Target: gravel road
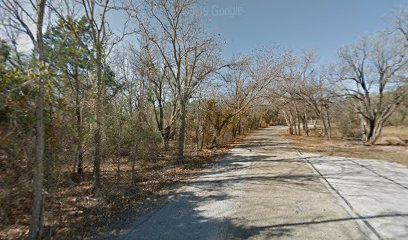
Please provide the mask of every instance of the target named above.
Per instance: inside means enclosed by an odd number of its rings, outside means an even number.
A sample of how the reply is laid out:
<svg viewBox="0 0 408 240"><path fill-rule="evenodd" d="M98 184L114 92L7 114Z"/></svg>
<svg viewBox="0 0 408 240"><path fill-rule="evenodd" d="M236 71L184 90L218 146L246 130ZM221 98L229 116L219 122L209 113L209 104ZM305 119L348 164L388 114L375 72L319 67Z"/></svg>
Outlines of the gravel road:
<svg viewBox="0 0 408 240"><path fill-rule="evenodd" d="M120 234L116 239L292 239L408 239L408 169L403 166L382 161L364 160L336 157L326 157L298 152L279 135L279 126L255 131L246 141L230 151L228 155L210 169L203 171L200 177L190 181L158 209L137 220L134 225Z"/></svg>

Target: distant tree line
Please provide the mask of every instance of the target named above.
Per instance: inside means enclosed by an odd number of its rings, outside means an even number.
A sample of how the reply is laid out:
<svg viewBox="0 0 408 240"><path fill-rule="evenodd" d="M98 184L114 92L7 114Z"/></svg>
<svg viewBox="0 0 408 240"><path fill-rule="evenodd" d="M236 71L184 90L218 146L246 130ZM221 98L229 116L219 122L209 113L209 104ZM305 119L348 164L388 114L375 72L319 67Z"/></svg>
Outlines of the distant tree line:
<svg viewBox="0 0 408 240"><path fill-rule="evenodd" d="M273 97L272 101L289 127L289 134L309 134L309 124L320 125L321 135L330 139L333 134L333 126L340 131L340 135L344 137L360 137L365 144L374 144L378 139L385 124L390 123L401 125L407 125L406 116L408 90L407 81L408 60L407 56L408 50L407 32L408 28L408 13L403 9L395 18L393 27L375 35L361 38L354 44L339 49L337 61L332 64L319 66L316 61L317 57L313 52L305 52L300 56L291 56L286 67L283 79L272 86Z"/></svg>

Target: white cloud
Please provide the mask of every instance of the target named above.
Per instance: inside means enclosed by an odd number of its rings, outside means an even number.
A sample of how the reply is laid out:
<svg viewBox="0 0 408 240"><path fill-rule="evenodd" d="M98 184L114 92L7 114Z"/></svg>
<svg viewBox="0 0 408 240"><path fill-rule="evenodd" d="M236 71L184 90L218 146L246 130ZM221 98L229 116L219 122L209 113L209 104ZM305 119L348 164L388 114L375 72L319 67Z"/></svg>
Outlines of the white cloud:
<svg viewBox="0 0 408 240"><path fill-rule="evenodd" d="M33 49L33 44L30 38L25 34L20 34L17 39L17 48L19 52L27 53Z"/></svg>

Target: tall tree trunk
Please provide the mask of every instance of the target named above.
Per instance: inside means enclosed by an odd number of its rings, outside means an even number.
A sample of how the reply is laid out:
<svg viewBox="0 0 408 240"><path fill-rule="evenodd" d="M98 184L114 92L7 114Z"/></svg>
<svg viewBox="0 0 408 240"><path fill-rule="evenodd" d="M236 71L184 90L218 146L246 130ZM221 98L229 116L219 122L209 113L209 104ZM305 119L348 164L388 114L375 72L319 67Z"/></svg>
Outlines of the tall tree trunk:
<svg viewBox="0 0 408 240"><path fill-rule="evenodd" d="M117 167L116 175L116 179L118 185L120 181L121 161L121 157L122 155L120 151L121 151L121 146L122 132L123 124L121 118L119 120L119 127L118 138L119 138L117 142L118 144L117 143L116 160L116 169ZM122 113L120 110L120 114L122 115Z"/></svg>
<svg viewBox="0 0 408 240"><path fill-rule="evenodd" d="M200 136L199 129L199 125L198 112L197 114L196 122L195 131L195 140L196 154L198 154L199 148L199 134Z"/></svg>
<svg viewBox="0 0 408 240"><path fill-rule="evenodd" d="M367 131L368 133L367 126L367 119L365 119L362 115L358 115L360 116L360 122L361 134L361 138L362 142L367 142L368 140L367 133L368 135Z"/></svg>
<svg viewBox="0 0 408 240"><path fill-rule="evenodd" d="M212 145L216 147L220 146L221 134L222 128L216 128L215 131L215 133Z"/></svg>
<svg viewBox="0 0 408 240"><path fill-rule="evenodd" d="M96 63L97 71L97 94L95 106L96 120L96 126L94 144L95 142L94 165L94 186L96 190L101 187L100 174L100 165L102 157L102 134L103 122L102 124L103 118L102 107L103 95L104 87L103 87L102 64L101 49L99 48L95 50L98 51L97 55L97 65Z"/></svg>
<svg viewBox="0 0 408 240"><path fill-rule="evenodd" d="M200 151L202 151L204 146L205 138L206 127L205 122L203 122L201 131L201 140L200 147Z"/></svg>
<svg viewBox="0 0 408 240"><path fill-rule="evenodd" d="M291 119L289 115L288 115L286 111L283 111L283 115L286 123L289 129L289 134L292 135L293 133L293 131Z"/></svg>
<svg viewBox="0 0 408 240"><path fill-rule="evenodd" d="M242 134L242 129L241 118L238 125L238 135L241 136Z"/></svg>
<svg viewBox="0 0 408 240"><path fill-rule="evenodd" d="M167 151L169 150L169 142L172 135L171 131L171 126L167 126L167 127L161 130L161 138L162 146L166 152Z"/></svg>
<svg viewBox="0 0 408 240"><path fill-rule="evenodd" d="M305 110L304 120L304 124L306 135L309 136L309 131L308 120L308 116L306 111Z"/></svg>
<svg viewBox="0 0 408 240"><path fill-rule="evenodd" d="M177 160L178 164L182 164L184 159L184 146L185 140L186 122L186 101L183 99L180 100L181 114L181 122L179 135L178 144L178 151Z"/></svg>
<svg viewBox="0 0 408 240"><path fill-rule="evenodd" d="M290 114L291 124L293 131L292 129L292 134L296 135L298 134L297 131L296 116L293 115L291 111Z"/></svg>
<svg viewBox="0 0 408 240"><path fill-rule="evenodd" d="M236 139L238 134L239 135L240 135L241 125L241 119L240 117L236 125L234 125L232 131L233 139Z"/></svg>
<svg viewBox="0 0 408 240"><path fill-rule="evenodd" d="M161 140L163 149L166 151L170 150L169 149L169 143L170 139L164 136L161 136Z"/></svg>
<svg viewBox="0 0 408 240"><path fill-rule="evenodd" d="M323 133L322 135L327 138L328 138L328 129L326 121L326 119L323 112L322 111L320 117L321 123L323 126L323 130L322 128Z"/></svg>
<svg viewBox="0 0 408 240"><path fill-rule="evenodd" d="M328 108L325 109L327 121L327 134L328 134L327 138L330 140L332 137L331 121L330 113Z"/></svg>
<svg viewBox="0 0 408 240"><path fill-rule="evenodd" d="M292 115L290 114L288 115L289 129L289 134L292 135L295 133L294 130L293 122L292 117Z"/></svg>
<svg viewBox="0 0 408 240"><path fill-rule="evenodd" d="M95 189L99 189L101 187L100 174L100 165L102 157L102 135L101 130L102 132L102 127L100 121L102 120L101 117L100 108L101 108L100 104L97 103L96 112L96 122L97 120L96 126L94 143L95 143L94 164L94 185Z"/></svg>
<svg viewBox="0 0 408 240"><path fill-rule="evenodd" d="M31 219L29 239L41 239L40 232L42 227L40 223L40 218L41 220L43 214L42 210L43 202L43 192L44 170L44 150L45 146L44 131L44 114L44 79L38 79L39 85L39 89L36 106L36 140L35 157L33 165L33 191L34 195L33 197L32 214Z"/></svg>
<svg viewBox="0 0 408 240"><path fill-rule="evenodd" d="M297 128L298 130L297 135L299 135L300 137L301 133L301 117L299 112L297 108L298 107L295 107L295 111L297 124Z"/></svg>
<svg viewBox="0 0 408 240"><path fill-rule="evenodd" d="M77 137L77 147L76 154L77 174L79 175L79 179L82 180L83 176L83 148L82 143L83 145L82 137L83 139L82 126L82 115L80 99L80 88L78 71L78 67L76 67L75 76L75 89L76 93L75 100L76 123Z"/></svg>
<svg viewBox="0 0 408 240"><path fill-rule="evenodd" d="M44 127L44 109L45 87L45 79L39 76L38 80L39 90L36 105L36 123L35 156L33 167L33 197L31 221L29 231L29 240L41 239L43 217L43 211L44 197L43 193L44 171L44 150L45 146ZM37 32L37 48L39 59L40 69L39 67L40 72L44 70L42 64L44 64L44 51L42 30L44 14L45 10L46 0L39 0L37 3L37 24L36 28Z"/></svg>
<svg viewBox="0 0 408 240"><path fill-rule="evenodd" d="M169 143L170 145L169 141L170 143L170 137L166 137L164 140L164 147L165 151L168 151L169 149Z"/></svg>
<svg viewBox="0 0 408 240"><path fill-rule="evenodd" d="M94 136L94 143L95 147L94 158L94 187L97 193L101 186L100 171L100 166L103 156L103 145L104 117L104 106L103 106L105 99L105 75L106 57L105 52L109 36L107 32L108 27L106 20L106 14L109 8L109 0L102 1L86 0L81 1L85 14L85 16L90 26L92 41L96 58L94 62L96 70L96 82L95 115L96 126Z"/></svg>

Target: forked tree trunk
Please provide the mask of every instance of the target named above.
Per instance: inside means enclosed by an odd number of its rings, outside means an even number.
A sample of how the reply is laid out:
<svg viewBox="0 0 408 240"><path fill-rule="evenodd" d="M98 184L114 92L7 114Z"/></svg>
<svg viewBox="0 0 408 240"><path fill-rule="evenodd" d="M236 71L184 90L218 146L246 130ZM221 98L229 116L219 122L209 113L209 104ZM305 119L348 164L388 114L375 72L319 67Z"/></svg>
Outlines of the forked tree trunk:
<svg viewBox="0 0 408 240"><path fill-rule="evenodd" d="M372 120L362 120L362 133L363 131L362 137L362 141L367 144L375 144L375 143L378 139L381 133L383 126L383 124L384 120L377 120L370 119Z"/></svg>

